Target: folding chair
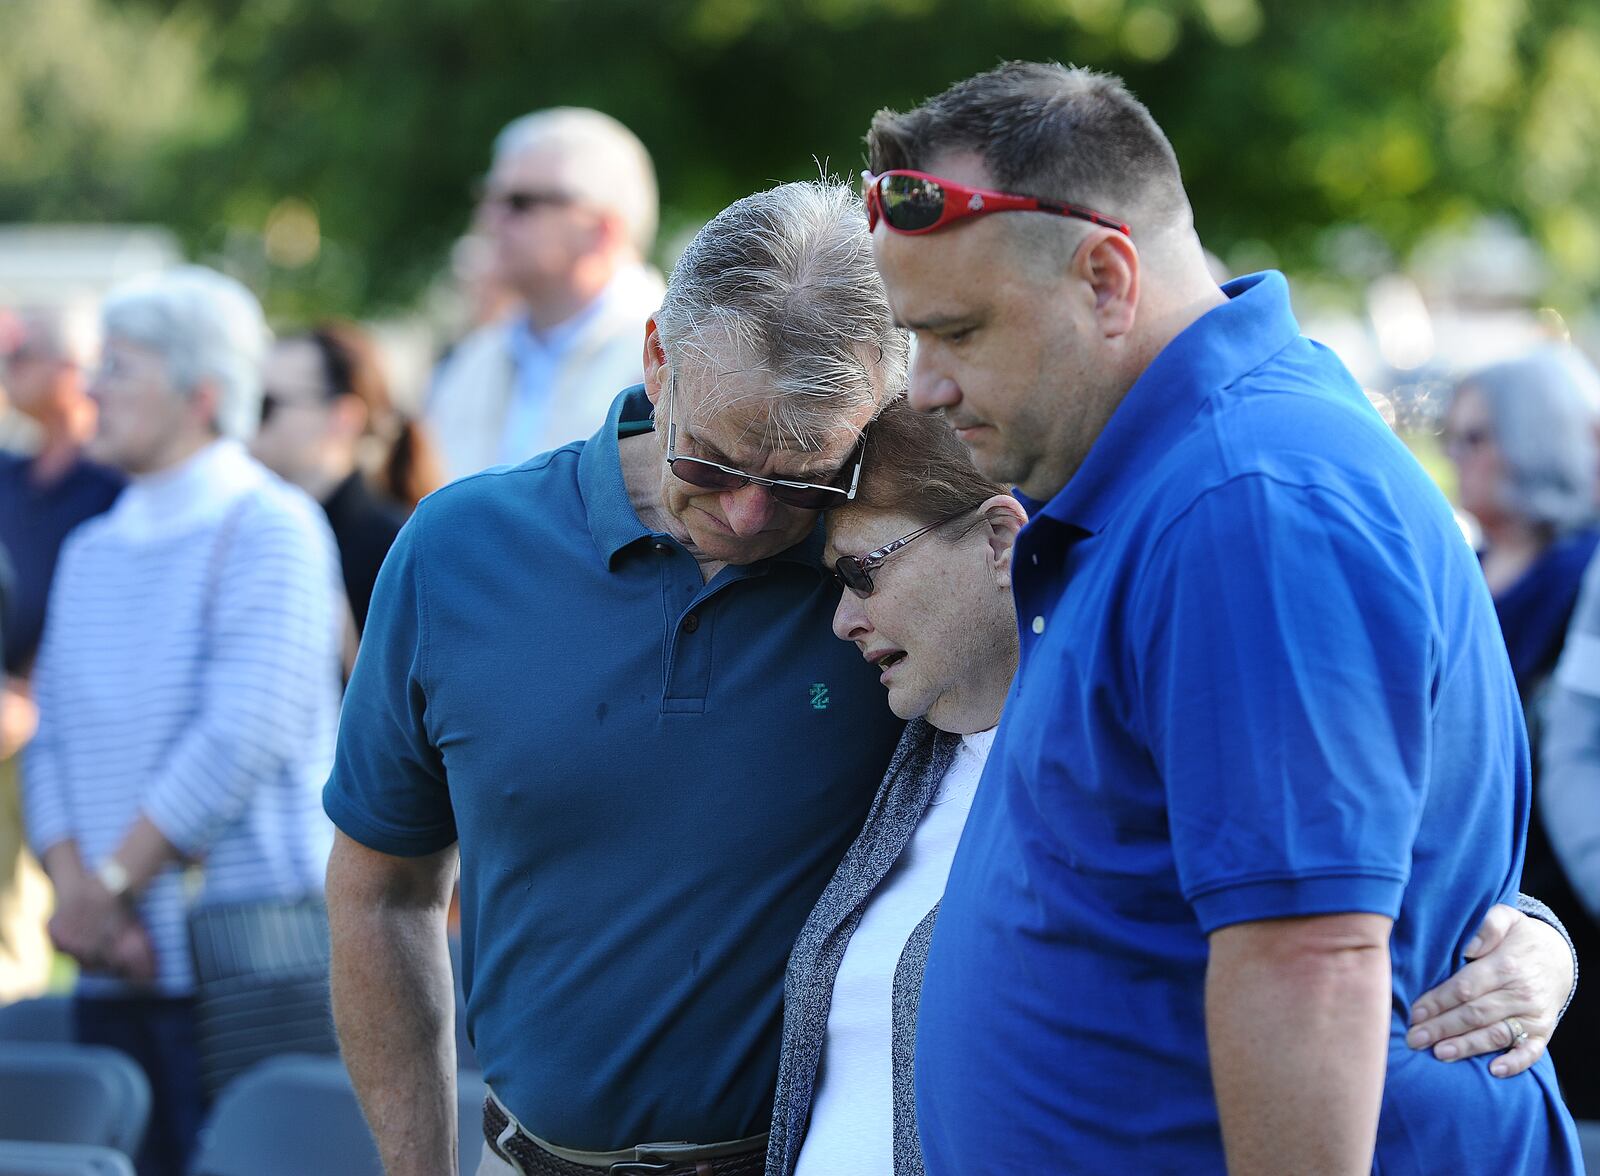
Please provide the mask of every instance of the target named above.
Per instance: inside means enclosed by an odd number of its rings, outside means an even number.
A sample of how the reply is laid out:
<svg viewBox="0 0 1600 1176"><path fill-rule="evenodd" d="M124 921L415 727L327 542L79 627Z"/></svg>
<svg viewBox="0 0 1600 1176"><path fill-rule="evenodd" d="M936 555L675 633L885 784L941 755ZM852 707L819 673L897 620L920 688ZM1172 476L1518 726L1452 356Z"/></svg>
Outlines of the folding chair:
<svg viewBox="0 0 1600 1176"><path fill-rule="evenodd" d="M1600 1174L1600 1121L1577 1121L1577 1127L1579 1140L1586 1170L1592 1173Z"/></svg>
<svg viewBox="0 0 1600 1176"><path fill-rule="evenodd" d="M0 1176L136 1176L132 1162L125 1154L109 1148L56 1143L35 1143L0 1140Z"/></svg>
<svg viewBox="0 0 1600 1176"><path fill-rule="evenodd" d="M131 1058L115 1049L74 1044L21 1042L7 1044L0 1052L0 1139L28 1142L61 1143L110 1147L132 1156L144 1137L150 1111L151 1091L145 1074Z"/></svg>
<svg viewBox="0 0 1600 1176"><path fill-rule="evenodd" d="M343 1064L337 1058L285 1055L262 1063L232 1082L221 1095L202 1134L191 1176L368 1176L382 1176L382 1165ZM485 1090L481 1078L471 1073L457 1075L462 1150L461 1171L467 1176L474 1174L481 1151L481 1108Z"/></svg>
<svg viewBox="0 0 1600 1176"><path fill-rule="evenodd" d="M63 996L47 996L0 1005L0 1041L72 1043L74 1039L71 997Z"/></svg>
<svg viewBox="0 0 1600 1176"><path fill-rule="evenodd" d="M451 934L448 941L452 969L455 998L455 1034L458 1071L475 1071L479 1069L474 1050L467 1033L466 1024L466 1006L462 975L462 945L459 936Z"/></svg>

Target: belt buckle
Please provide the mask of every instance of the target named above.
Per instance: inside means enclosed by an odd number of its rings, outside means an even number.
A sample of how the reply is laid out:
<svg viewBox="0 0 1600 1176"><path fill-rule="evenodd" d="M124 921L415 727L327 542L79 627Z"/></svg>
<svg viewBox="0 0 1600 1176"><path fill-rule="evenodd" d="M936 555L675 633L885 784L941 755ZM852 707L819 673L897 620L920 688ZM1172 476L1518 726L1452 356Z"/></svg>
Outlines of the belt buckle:
<svg viewBox="0 0 1600 1176"><path fill-rule="evenodd" d="M685 1158L685 1154L700 1151L700 1146L685 1141L679 1142L644 1144L635 1146L635 1159L613 1162L608 1169L610 1176L653 1176L687 1164L692 1166L693 1160Z"/></svg>

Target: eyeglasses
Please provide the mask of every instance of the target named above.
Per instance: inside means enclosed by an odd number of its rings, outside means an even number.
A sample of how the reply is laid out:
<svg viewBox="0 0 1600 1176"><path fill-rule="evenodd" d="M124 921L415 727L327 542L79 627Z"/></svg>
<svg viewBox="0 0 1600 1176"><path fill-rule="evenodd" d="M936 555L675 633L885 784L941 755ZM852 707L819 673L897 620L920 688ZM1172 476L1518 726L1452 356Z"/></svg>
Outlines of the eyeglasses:
<svg viewBox="0 0 1600 1176"><path fill-rule="evenodd" d="M98 364L89 374L90 386L117 382L134 378L149 370L152 365L159 362L146 357L131 358L120 351L108 348L102 355Z"/></svg>
<svg viewBox="0 0 1600 1176"><path fill-rule="evenodd" d="M47 353L43 348L25 341L20 343L8 352L0 355L0 367L17 368L31 361L47 358Z"/></svg>
<svg viewBox="0 0 1600 1176"><path fill-rule="evenodd" d="M483 189L477 194L481 203L498 207L514 216L521 216L537 208L547 206L554 207L570 205L575 202L576 197L562 192L514 190L504 191L494 191Z"/></svg>
<svg viewBox="0 0 1600 1176"><path fill-rule="evenodd" d="M1483 447L1493 440L1490 430L1484 427L1474 427L1460 430L1446 429L1441 435L1442 444L1447 454L1473 452Z"/></svg>
<svg viewBox="0 0 1600 1176"><path fill-rule="evenodd" d="M892 230L909 236L933 232L963 218L1010 211L1037 211L1079 219L1131 236L1130 225L1084 206L966 186L919 171L897 169L878 174L863 170L863 191L870 232L881 218Z"/></svg>
<svg viewBox="0 0 1600 1176"><path fill-rule="evenodd" d="M301 397L287 396L271 391L264 391L261 397L260 414L260 424L264 426L279 412L295 408L316 407L329 402L322 400L309 400Z"/></svg>
<svg viewBox="0 0 1600 1176"><path fill-rule="evenodd" d="M776 501L807 510L828 510L855 499L863 453L863 441L858 441L848 489L830 485L758 476L712 461L677 454L673 407L675 380L669 376L667 395L667 453L665 461L670 472L681 481L699 488L723 491L737 490L748 484L760 486Z"/></svg>
<svg viewBox="0 0 1600 1176"><path fill-rule="evenodd" d="M840 556L833 563L834 579L861 599L869 597L875 589L870 573L882 564L892 555L902 550L916 539L973 510L979 504L974 504L905 535L863 556Z"/></svg>

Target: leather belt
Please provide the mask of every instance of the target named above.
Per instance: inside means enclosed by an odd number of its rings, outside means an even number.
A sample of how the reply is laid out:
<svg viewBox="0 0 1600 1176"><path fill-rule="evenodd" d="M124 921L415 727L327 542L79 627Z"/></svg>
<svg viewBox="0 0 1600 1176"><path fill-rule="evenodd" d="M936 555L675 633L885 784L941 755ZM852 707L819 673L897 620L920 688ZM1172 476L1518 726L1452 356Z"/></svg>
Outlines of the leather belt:
<svg viewBox="0 0 1600 1176"><path fill-rule="evenodd" d="M722 1147L681 1143L642 1144L624 1151L621 1158L607 1158L595 1163L581 1163L554 1153L524 1129L490 1096L484 1103L483 1133L492 1151L528 1176L710 1176L762 1176L765 1164L765 1136L750 1141L750 1148L731 1152Z"/></svg>

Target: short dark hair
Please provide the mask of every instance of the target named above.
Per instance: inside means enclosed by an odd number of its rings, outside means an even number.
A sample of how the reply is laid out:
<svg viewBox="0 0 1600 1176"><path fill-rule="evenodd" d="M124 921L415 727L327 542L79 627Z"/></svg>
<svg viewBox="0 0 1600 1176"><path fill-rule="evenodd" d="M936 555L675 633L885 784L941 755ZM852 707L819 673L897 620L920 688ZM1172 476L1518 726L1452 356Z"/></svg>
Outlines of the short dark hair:
<svg viewBox="0 0 1600 1176"><path fill-rule="evenodd" d="M867 138L870 169L877 174L892 169L924 170L931 159L953 150L979 153L996 187L1020 194L1089 205L1149 231L1158 231L1174 217L1190 217L1176 154L1149 111L1115 76L1061 64L1013 61L958 83L905 114L883 109L874 116Z"/></svg>
<svg viewBox="0 0 1600 1176"><path fill-rule="evenodd" d="M979 504L996 495L1009 492L1006 487L981 475L967 450L943 417L915 411L903 397L896 397L866 429L860 481L854 502L833 512L837 514L856 508L896 512L930 524Z"/></svg>

